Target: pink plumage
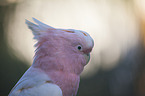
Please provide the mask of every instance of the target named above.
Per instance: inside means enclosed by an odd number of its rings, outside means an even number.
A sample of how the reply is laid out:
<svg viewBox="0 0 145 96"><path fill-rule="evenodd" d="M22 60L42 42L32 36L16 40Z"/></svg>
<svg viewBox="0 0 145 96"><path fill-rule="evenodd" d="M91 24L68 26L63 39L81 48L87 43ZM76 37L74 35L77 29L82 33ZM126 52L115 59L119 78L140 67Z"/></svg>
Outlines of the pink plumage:
<svg viewBox="0 0 145 96"><path fill-rule="evenodd" d="M41 22L34 18L33 19L38 25L35 24L27 20L26 19L26 23L28 26L32 31L34 35L34 39L37 39L36 48L36 52L34 58L33 64L32 65L29 69L22 77L15 86L12 90L9 96L27 96L29 93L29 96L38 96L43 94L43 96L76 96L79 85L80 77L81 72L82 72L84 67L88 62L90 57L89 53L90 53L92 49L94 44L93 40L88 33L87 33L83 31L70 29L57 29L49 26ZM41 85L44 84L53 84L48 87L48 85L46 91L42 93L42 92L37 85L40 82L39 86L42 86L42 89L41 87L42 90L44 86ZM33 78L35 78L34 82L36 82L37 84L28 84L31 83ZM34 73L38 73L40 74L36 77ZM50 89L54 91L48 92L47 93L47 89L49 91ZM25 87L23 86L25 86L24 84L29 85ZM34 92L39 93L34 95ZM28 88L32 88L31 90ZM26 82L23 84L21 83Z"/></svg>

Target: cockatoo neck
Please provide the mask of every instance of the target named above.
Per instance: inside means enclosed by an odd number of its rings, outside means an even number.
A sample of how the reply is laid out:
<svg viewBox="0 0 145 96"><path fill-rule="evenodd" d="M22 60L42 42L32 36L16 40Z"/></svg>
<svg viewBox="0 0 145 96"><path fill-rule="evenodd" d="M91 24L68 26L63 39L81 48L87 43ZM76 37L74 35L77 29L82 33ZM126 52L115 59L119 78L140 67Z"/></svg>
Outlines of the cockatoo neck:
<svg viewBox="0 0 145 96"><path fill-rule="evenodd" d="M63 95L64 96L71 96L73 92L76 96L79 85L80 78L80 74L82 71L84 67L83 63L84 64L86 62L82 55L74 54L68 55L68 54L61 51L48 51L51 49L47 49L47 50L42 46L43 47L38 47L37 51L36 51L32 67L39 68L47 74L51 78L52 82L58 85L62 89Z"/></svg>

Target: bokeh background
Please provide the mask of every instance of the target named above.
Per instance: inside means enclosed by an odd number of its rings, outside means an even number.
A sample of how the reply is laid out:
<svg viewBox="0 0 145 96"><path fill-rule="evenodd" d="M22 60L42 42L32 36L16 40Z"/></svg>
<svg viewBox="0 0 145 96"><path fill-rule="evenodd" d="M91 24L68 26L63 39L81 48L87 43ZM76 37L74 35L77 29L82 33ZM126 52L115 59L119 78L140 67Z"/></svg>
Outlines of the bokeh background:
<svg viewBox="0 0 145 96"><path fill-rule="evenodd" d="M32 46L37 42L31 38L33 38L32 32L28 29L25 23L25 19L32 21L32 17L34 17L49 25L57 28L76 29L87 31L93 38L95 42L95 45L91 55L91 59L90 63L86 66L81 76L81 80L79 90L77 96L145 96L145 32L145 0L0 0L0 96L7 96L11 89L16 83L26 70L31 66L33 58L35 48Z"/></svg>

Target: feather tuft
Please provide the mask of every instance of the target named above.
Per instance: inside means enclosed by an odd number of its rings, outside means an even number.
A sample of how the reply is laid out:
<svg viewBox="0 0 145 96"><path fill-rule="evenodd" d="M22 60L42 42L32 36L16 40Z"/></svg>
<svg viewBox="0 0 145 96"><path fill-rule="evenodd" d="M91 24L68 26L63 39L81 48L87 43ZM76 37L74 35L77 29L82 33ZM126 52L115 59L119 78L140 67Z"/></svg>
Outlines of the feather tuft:
<svg viewBox="0 0 145 96"><path fill-rule="evenodd" d="M39 25L40 26L44 28L51 29L56 29L52 27L46 24L45 24L33 17L32 16L33 21Z"/></svg>

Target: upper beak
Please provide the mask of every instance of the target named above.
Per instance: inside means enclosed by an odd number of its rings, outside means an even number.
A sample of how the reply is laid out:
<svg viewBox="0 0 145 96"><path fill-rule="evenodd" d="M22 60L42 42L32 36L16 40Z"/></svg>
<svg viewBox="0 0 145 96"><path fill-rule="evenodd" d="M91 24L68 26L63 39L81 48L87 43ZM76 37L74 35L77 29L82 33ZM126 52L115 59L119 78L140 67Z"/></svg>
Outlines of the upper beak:
<svg viewBox="0 0 145 96"><path fill-rule="evenodd" d="M84 54L84 56L86 60L86 64L89 62L90 58L90 53L86 54Z"/></svg>

